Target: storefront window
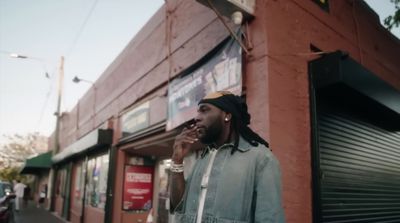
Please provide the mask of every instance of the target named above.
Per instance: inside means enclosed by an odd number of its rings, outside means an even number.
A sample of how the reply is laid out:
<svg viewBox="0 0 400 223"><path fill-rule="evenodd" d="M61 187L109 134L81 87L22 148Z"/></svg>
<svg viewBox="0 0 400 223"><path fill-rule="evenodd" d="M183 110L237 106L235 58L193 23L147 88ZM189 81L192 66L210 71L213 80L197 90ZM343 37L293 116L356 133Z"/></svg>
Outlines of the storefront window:
<svg viewBox="0 0 400 223"><path fill-rule="evenodd" d="M105 207L106 199L107 179L108 173L109 160L108 153L104 155L100 156L90 159L88 162L87 178L88 180L86 187L86 205L90 205L94 207L101 208L103 209Z"/></svg>
<svg viewBox="0 0 400 223"><path fill-rule="evenodd" d="M169 172L171 161L172 160L168 159L160 162L159 167L158 165L159 171L159 193L158 198L157 223L168 223L169 213L169 193L168 189L169 185Z"/></svg>
<svg viewBox="0 0 400 223"><path fill-rule="evenodd" d="M75 183L74 187L75 189L73 197L74 196L75 203L76 202L80 202L83 198L84 180L84 172L83 165L81 162L76 168L75 179Z"/></svg>
<svg viewBox="0 0 400 223"><path fill-rule="evenodd" d="M58 173L57 179L56 190L56 194L59 195L63 196L65 195L66 183L66 169L61 169Z"/></svg>

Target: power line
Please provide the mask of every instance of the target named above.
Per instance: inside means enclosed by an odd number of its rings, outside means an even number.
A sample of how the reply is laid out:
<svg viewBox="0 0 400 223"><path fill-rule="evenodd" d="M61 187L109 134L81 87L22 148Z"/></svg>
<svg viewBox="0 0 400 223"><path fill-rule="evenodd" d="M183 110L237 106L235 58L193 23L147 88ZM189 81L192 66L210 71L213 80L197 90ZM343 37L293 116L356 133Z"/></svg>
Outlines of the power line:
<svg viewBox="0 0 400 223"><path fill-rule="evenodd" d="M41 109L41 111L38 122L37 121L36 129L38 129L42 121L44 114L45 110L47 107L49 99L51 95L52 89L53 91L54 78L56 75L53 74L55 73L57 68L55 68L51 76L50 76L53 80L50 80L49 88L46 94L45 99L45 100Z"/></svg>
<svg viewBox="0 0 400 223"><path fill-rule="evenodd" d="M68 58L74 48L75 48L76 44L80 37L89 19L97 4L98 0L95 0L90 10L81 26L70 47L65 56Z"/></svg>

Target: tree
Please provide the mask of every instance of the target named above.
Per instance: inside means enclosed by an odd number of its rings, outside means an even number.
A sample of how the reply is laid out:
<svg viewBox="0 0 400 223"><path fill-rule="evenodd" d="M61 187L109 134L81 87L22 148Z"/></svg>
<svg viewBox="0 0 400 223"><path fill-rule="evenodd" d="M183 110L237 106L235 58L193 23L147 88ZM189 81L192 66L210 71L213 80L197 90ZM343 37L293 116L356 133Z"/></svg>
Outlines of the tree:
<svg viewBox="0 0 400 223"><path fill-rule="evenodd" d="M399 27L400 23L400 0L391 0L391 2L395 4L395 8L396 10L394 14L395 15L391 15L386 18L385 17L384 23L390 31L393 27Z"/></svg>
<svg viewBox="0 0 400 223"><path fill-rule="evenodd" d="M22 182L26 182L27 176L21 175L19 174L20 170L20 168L18 167L5 167L7 168L2 168L0 171L0 180L2 181L11 182L14 180L21 180Z"/></svg>
<svg viewBox="0 0 400 223"><path fill-rule="evenodd" d="M23 135L16 134L12 136L4 136L8 142L0 146L0 168L21 167L24 163L26 159L37 154L47 151L47 137L41 135L37 132Z"/></svg>

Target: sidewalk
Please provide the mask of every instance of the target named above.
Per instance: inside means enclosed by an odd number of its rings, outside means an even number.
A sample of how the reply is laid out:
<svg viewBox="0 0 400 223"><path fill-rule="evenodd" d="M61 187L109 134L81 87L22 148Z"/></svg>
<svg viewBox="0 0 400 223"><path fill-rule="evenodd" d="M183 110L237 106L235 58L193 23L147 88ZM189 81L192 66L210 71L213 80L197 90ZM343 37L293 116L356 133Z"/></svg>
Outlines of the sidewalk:
<svg viewBox="0 0 400 223"><path fill-rule="evenodd" d="M43 208L38 208L36 207L34 202L30 202L27 208L21 210L17 213L15 213L15 223L64 223L67 222L57 217L45 209Z"/></svg>

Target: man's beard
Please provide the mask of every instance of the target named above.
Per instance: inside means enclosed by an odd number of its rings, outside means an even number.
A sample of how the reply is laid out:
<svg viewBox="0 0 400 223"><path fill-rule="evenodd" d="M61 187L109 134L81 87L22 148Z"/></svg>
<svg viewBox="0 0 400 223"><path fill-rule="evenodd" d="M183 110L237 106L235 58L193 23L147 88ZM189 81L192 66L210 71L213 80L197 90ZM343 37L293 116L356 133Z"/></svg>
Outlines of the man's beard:
<svg viewBox="0 0 400 223"><path fill-rule="evenodd" d="M204 129L204 134L200 139L200 141L204 144L211 144L216 142L220 136L222 131L222 125L218 122L216 122Z"/></svg>

